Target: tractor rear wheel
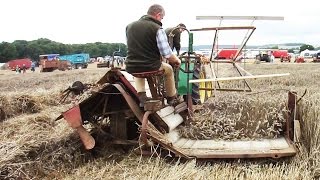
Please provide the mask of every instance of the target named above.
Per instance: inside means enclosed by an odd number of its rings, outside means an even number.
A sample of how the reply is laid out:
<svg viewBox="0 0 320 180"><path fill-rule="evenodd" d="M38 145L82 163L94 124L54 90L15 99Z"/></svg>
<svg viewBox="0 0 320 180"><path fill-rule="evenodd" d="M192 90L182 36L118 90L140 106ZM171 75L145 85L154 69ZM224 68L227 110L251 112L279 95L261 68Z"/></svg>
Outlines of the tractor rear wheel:
<svg viewBox="0 0 320 180"><path fill-rule="evenodd" d="M193 83L192 86L192 92L191 97L192 95L192 100L193 104L201 104L207 100L208 98L212 96L212 91L208 90L201 90L199 89L206 88L213 88L212 83L210 82L202 82L198 83ZM205 71L209 68L202 67L202 66L200 63L196 63L195 66L193 75L193 79L205 79L210 78L212 77L208 74L210 73ZM202 65L204 66L206 65Z"/></svg>
<svg viewBox="0 0 320 180"><path fill-rule="evenodd" d="M199 83L192 83L192 92L191 97L192 95L192 100L193 104L201 104L199 92ZM201 67L200 69L201 64L200 63L196 63L194 68L193 77L192 79L200 79L200 73Z"/></svg>

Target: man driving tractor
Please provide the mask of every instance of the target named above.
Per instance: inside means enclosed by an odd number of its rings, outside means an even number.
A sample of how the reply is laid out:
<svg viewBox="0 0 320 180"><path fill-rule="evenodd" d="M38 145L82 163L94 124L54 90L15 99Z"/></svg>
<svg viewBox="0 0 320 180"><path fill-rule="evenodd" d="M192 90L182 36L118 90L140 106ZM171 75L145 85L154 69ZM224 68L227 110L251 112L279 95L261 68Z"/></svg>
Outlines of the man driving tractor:
<svg viewBox="0 0 320 180"><path fill-rule="evenodd" d="M173 53L168 43L166 34L162 27L161 21L165 15L165 10L161 5L155 4L150 6L148 10L147 15L142 16L139 20L133 22L126 26L126 31L127 43L128 51L126 61L126 71L129 73L135 73L155 71L160 70L164 70L165 84L166 91L167 103L171 105L177 102L177 93L175 85L174 75L172 66L179 67L182 61L175 55ZM134 77L137 91L139 96L140 104L143 108L144 103L147 99L145 87L145 79ZM170 63L161 62L163 58L167 59Z"/></svg>

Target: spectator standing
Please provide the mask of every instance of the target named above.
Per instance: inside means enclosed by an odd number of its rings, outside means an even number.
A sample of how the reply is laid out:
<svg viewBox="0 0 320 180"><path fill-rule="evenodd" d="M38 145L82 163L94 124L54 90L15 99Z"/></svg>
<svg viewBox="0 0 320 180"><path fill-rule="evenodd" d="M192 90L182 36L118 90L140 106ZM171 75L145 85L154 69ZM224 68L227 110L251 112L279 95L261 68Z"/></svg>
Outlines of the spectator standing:
<svg viewBox="0 0 320 180"><path fill-rule="evenodd" d="M187 27L183 24L181 23L175 27L168 28L165 30L167 37L169 41L169 44L172 50L176 49L177 55L179 55L181 47L181 34L186 28Z"/></svg>

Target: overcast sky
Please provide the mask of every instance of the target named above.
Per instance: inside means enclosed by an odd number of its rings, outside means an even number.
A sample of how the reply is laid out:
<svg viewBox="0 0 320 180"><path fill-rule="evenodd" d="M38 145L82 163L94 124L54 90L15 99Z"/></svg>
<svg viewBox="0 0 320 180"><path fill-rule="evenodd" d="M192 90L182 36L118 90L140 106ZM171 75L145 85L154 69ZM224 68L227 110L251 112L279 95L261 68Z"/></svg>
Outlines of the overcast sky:
<svg viewBox="0 0 320 180"><path fill-rule="evenodd" d="M258 27L248 42L248 45L261 45L275 43L288 43L298 42L310 44L316 46L320 46L320 15L319 6L316 0L293 0L289 1L281 0L266 0L262 1L254 0L198 0L194 1L166 0L157 1L147 0L0 0L0 17L1 21L0 32L0 41L12 42L15 40L34 40L40 38L47 38L51 40L68 44L98 42L117 42L126 43L125 32L125 28L127 24L138 19L147 12L148 7L155 3L161 4L165 8L166 14L162 22L164 28L177 25L182 22L186 25L188 29L219 26L220 21L216 20L196 20L196 16L204 15L221 16L283 16L285 21L255 21L252 25ZM248 31L236 31L220 32L218 44L240 44ZM207 44L212 44L213 38L213 32L194 32L194 45ZM236 21L224 20L221 25L224 26L249 26L253 22L248 20ZM182 40L182 45L187 46L187 33L183 33Z"/></svg>

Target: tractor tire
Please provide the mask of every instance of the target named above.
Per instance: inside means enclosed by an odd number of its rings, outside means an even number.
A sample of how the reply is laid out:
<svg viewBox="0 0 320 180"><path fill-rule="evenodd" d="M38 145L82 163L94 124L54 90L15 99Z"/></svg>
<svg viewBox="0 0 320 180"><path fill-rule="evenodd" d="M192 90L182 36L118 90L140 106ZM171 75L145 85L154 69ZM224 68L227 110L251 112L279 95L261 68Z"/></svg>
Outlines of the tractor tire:
<svg viewBox="0 0 320 180"><path fill-rule="evenodd" d="M199 88L212 88L212 84L211 82L207 83L206 82L203 82L199 83L193 83L192 86L192 93L191 95L193 104L195 105L197 104L201 104L207 100L208 98L212 96L212 92L210 91L203 90L199 90ZM207 68L203 67L200 63L196 63L194 68L193 79L202 79L211 78L207 76L205 70Z"/></svg>
<svg viewBox="0 0 320 180"><path fill-rule="evenodd" d="M265 61L267 62L271 62L271 60L268 56L268 59L267 57Z"/></svg>
<svg viewBox="0 0 320 180"><path fill-rule="evenodd" d="M194 105L199 104L201 104L199 92L199 83L192 83L192 92L191 96L192 98L192 102ZM200 77L201 64L199 63L195 64L192 80L193 79L199 79Z"/></svg>
<svg viewBox="0 0 320 180"><path fill-rule="evenodd" d="M214 77L211 67L211 65L209 64L205 64L203 68L205 72L204 71L205 75L205 79L213 79ZM213 90L207 90L205 91L206 97L206 99L204 100L206 100L211 97L214 96ZM214 88L214 83L212 82L206 82L205 84L205 88L212 89Z"/></svg>

